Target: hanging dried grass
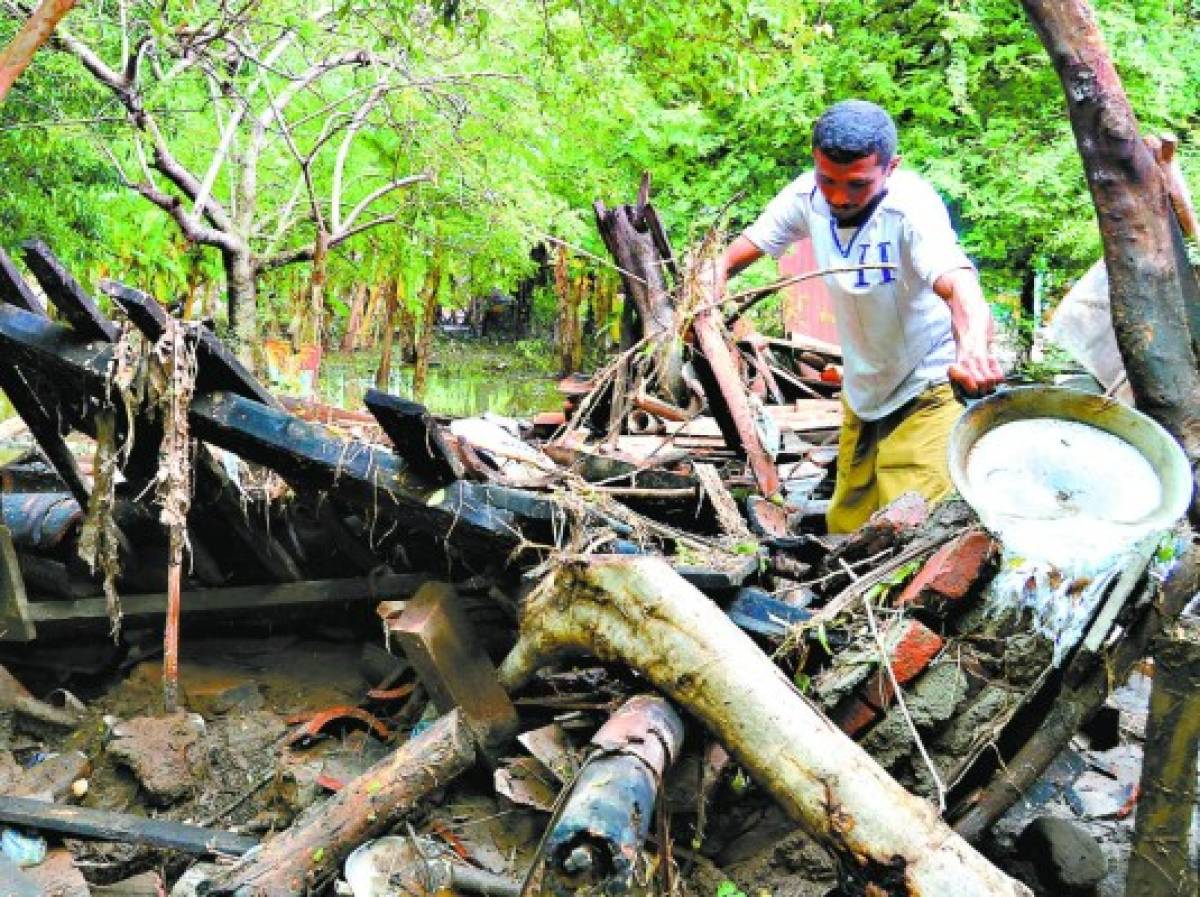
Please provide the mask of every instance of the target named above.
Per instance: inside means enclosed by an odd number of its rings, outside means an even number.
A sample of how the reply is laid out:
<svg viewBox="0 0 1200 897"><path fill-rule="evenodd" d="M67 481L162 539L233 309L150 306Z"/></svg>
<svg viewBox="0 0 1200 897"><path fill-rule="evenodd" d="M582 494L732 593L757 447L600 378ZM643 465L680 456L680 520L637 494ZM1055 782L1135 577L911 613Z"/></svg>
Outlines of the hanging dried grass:
<svg viewBox="0 0 1200 897"><path fill-rule="evenodd" d="M81 529L77 552L93 573L101 572L111 635L115 642L119 634L122 615L116 581L120 573L121 534L114 519L115 495L117 471L132 449L133 422L145 398L145 376L149 347L144 338L131 325L125 324L114 347L108 372L107 407L96 415L96 442L93 463L93 486ZM124 442L117 444L117 410L112 400L118 396L126 421Z"/></svg>
<svg viewBox="0 0 1200 897"><path fill-rule="evenodd" d="M153 348L153 363L151 367L152 393L163 422L163 440L156 479L156 500L160 507L160 520L168 530L171 545L169 564L181 564L184 550L190 550L187 532L187 518L191 505L193 468L192 443L189 432L188 411L195 387L197 368L195 340L191 330L193 326L170 318L164 333Z"/></svg>

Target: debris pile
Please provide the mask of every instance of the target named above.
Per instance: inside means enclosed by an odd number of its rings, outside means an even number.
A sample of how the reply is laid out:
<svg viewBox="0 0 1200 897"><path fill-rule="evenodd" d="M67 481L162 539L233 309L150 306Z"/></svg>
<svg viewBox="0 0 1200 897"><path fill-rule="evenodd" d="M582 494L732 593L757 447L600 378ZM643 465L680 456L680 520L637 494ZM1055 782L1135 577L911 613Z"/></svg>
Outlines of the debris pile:
<svg viewBox="0 0 1200 897"><path fill-rule="evenodd" d="M1144 651L1164 603L1195 588L1195 565L1173 565L1182 543L1160 546L1152 576L1131 568L1126 588L1079 641L1105 650L1065 650L1021 614L996 614L987 594L1001 548L966 504L903 496L847 538L825 535L823 517L836 463L838 348L811 341L735 340L728 330L758 292L731 314L704 299L702 261L677 262L645 194L637 205L596 211L607 244L626 276L629 339L615 360L589 381L566 381L567 411L525 424L493 417L444 422L413 401L372 391L364 414L326 426L270 395L209 328L172 321L154 298L115 282L103 285L120 324L107 317L43 244L28 244L26 262L55 311L54 320L7 258L0 259L0 381L39 450L2 468L0 636L7 664L46 688L38 698L0 666L0 817L10 878L33 894L58 869L74 893L140 893L283 895L341 888L357 897L441 890L502 895L714 891L740 857L793 845L785 865L798 893L895 894L1025 894L971 845L1045 768ZM88 526L112 539L108 559L89 569L78 556ZM72 430L96 440L96 462L80 466L65 442ZM158 644L159 621L180 614L183 646ZM322 647L288 641L288 630L332 633ZM56 677L98 693L84 702L54 685ZM311 650L320 684L298 688ZM374 614L368 637L353 625ZM190 635L212 625L221 639ZM804 842L783 838L798 823Z"/></svg>

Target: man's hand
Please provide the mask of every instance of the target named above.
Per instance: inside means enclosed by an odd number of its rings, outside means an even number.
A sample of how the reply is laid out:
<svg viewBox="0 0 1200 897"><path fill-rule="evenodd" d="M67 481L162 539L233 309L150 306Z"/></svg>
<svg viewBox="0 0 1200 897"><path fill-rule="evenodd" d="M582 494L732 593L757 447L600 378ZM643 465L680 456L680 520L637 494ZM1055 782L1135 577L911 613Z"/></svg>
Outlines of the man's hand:
<svg viewBox="0 0 1200 897"><path fill-rule="evenodd" d="M948 368L948 375L951 381L956 384L969 396L979 396L993 392L1005 379L1003 370L995 356L989 350L981 354L963 352L959 350L956 362Z"/></svg>

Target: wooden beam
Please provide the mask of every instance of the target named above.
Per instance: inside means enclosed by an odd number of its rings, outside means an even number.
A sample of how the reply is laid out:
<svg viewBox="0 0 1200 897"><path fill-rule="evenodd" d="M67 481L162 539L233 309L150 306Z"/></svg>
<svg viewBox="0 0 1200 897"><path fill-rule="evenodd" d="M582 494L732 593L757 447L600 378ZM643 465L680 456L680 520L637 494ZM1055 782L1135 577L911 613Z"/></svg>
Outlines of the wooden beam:
<svg viewBox="0 0 1200 897"><path fill-rule="evenodd" d="M445 539L469 553L511 552L520 542L521 524L536 526L543 514L547 525L536 529L548 532L557 507L551 501L530 495L525 507L511 494L516 490L491 490L479 484L458 481L441 490L413 477L395 455L382 447L340 438L319 425L306 422L231 393L215 393L194 399L191 410L192 431L199 437L273 469L295 486L327 490L340 500L370 513L377 513L405 527Z"/></svg>
<svg viewBox="0 0 1200 897"><path fill-rule="evenodd" d="M5 526L0 525L0 642L28 642L36 638L36 628L29 611L29 606L19 565L19 560L14 547L9 529Z"/></svg>
<svg viewBox="0 0 1200 897"><path fill-rule="evenodd" d="M398 453L411 467L414 473L434 484L445 485L464 477L465 471L461 460L444 437L441 426L435 421L424 405L371 388L364 397L364 403L383 429Z"/></svg>
<svg viewBox="0 0 1200 897"><path fill-rule="evenodd" d="M43 304L34 294L7 253L0 249L0 300L29 312L46 316L46 311Z"/></svg>
<svg viewBox="0 0 1200 897"><path fill-rule="evenodd" d="M554 528L563 515L554 501L528 493L459 481L441 490L413 476L393 453L381 447L346 439L319 425L302 421L288 413L232 392L216 392L194 398L188 416L193 435L276 471L297 488L326 490L339 501L370 514L378 514L407 529L443 538L467 553L500 561L521 543L523 534L544 544L552 541ZM97 405L106 392L112 345L98 342L82 344L70 329L9 306L0 305L0 347L9 363L29 366Z"/></svg>
<svg viewBox="0 0 1200 897"><path fill-rule="evenodd" d="M0 796L0 820L7 823L85 839L140 844L177 850L196 855L211 855L222 854L240 856L259 844L256 838L171 821L69 805L55 804L24 798Z"/></svg>
<svg viewBox="0 0 1200 897"><path fill-rule="evenodd" d="M197 392L229 391L275 408L282 408L279 400L270 393L220 340L217 336L205 327L197 327L195 331L197 342ZM154 297L113 280L103 280L100 289L116 302L134 325L152 342L159 340L165 331L169 317L168 313Z"/></svg>
<svg viewBox="0 0 1200 897"><path fill-rule="evenodd" d="M747 398L748 393L739 373L735 356L731 350L716 310L708 309L697 314L693 322L693 331L700 357L694 358L695 367L704 387L710 408L728 445L746 457L758 487L763 496L769 498L778 493L781 487L778 471L762 444Z"/></svg>
<svg viewBox="0 0 1200 897"><path fill-rule="evenodd" d="M27 265L61 316L82 339L114 342L118 334L118 328L102 314L92 298L66 269L45 243L40 240L30 240L22 244Z"/></svg>
<svg viewBox="0 0 1200 897"><path fill-rule="evenodd" d="M90 494L79 467L62 434L60 425L42 403L51 396L38 396L25 380L22 371L15 366L0 366L0 385L15 410L25 422L45 457L76 500L83 507L87 506Z"/></svg>
<svg viewBox="0 0 1200 897"><path fill-rule="evenodd" d="M233 610L260 610L269 608L363 600L367 601L394 600L409 597L432 577L419 573L406 573L373 577L364 577L190 590L182 593L181 606L184 613L202 613ZM105 618L107 614L104 598L27 602L27 618L33 623L40 623ZM165 614L167 597L164 593L121 596L121 607L124 618Z"/></svg>

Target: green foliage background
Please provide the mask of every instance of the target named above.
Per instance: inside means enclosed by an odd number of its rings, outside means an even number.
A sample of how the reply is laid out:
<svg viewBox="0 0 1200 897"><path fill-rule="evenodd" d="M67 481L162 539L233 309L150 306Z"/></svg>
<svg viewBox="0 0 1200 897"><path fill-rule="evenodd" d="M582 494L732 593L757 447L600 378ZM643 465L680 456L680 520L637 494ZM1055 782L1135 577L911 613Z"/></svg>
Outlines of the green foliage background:
<svg viewBox="0 0 1200 897"><path fill-rule="evenodd" d="M355 145L352 166L363 194L373 179L427 170L435 181L388 199L400 220L340 246L331 262L332 297L353 282L399 273L415 288L437 241L445 246L452 304L496 286L509 289L530 270L529 249L548 233L602 257L590 203L630 201L643 168L652 172L656 200L678 246L686 245L727 212L724 227L740 230L775 192L808 165L810 124L828 103L854 95L884 104L898 120L905 163L926 174L945 196L991 294L1012 293L1033 266L1046 269L1052 294L1081 273L1100 252L1094 217L1055 75L1017 0L729 0L629 3L624 0L467 0L432 5L399 0L337 2L336 28L312 27L299 3L258 0L261 21L295 27L310 56L354 47L405 52L412 85L390 97L386 121L374 122ZM23 238L39 234L86 277L119 276L169 299L197 279L219 280L223 274L216 250L189 246L169 219L123 184L117 171L137 168L133 139L120 108L71 56L46 47L10 93L0 124L0 243L11 252ZM1093 4L1145 133L1170 129L1180 137L1184 171L1195 178L1200 155L1200 3L1175 0L1104 0ZM213 97L199 78L148 94L181 157L201 172L218 139ZM210 0L162 4L125 2L128 26L167 46L219 6ZM116 65L123 35L112 4L90 0L63 23ZM266 215L285 204L291 189L286 154L280 147L264 164L259 200ZM303 281L303 270L286 268L262 278L263 315L275 315ZM10 16L0 23L0 40L7 40L20 23ZM318 121L318 97L294 111ZM337 89L354 89L351 72Z"/></svg>

